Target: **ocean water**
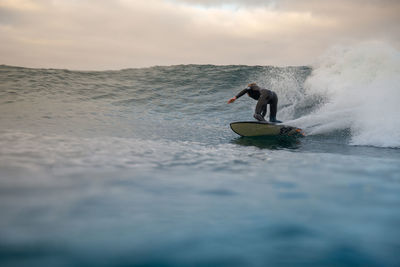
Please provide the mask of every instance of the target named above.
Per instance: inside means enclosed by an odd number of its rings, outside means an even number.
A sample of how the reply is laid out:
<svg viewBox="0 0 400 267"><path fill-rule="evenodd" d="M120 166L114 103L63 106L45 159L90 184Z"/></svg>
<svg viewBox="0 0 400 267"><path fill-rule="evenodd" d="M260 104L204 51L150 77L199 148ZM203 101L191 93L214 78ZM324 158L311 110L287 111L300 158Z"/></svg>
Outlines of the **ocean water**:
<svg viewBox="0 0 400 267"><path fill-rule="evenodd" d="M398 51L385 46L360 46L352 48L336 48L308 67L185 65L105 71L77 71L54 69L34 69L0 65L0 266L400 266L400 89L400 59ZM303 128L308 136L296 140L241 138L229 129L231 121L251 120L256 101L244 96L228 106L227 101L250 82L254 82L276 91L279 97L278 118L287 124Z"/></svg>

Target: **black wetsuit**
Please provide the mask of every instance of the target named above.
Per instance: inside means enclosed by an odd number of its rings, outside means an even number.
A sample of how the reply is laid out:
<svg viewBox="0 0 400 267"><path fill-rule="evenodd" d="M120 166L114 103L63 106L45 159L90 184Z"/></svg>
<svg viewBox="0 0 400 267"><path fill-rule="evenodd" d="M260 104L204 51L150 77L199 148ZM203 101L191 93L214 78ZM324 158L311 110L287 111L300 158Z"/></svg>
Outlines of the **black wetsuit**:
<svg viewBox="0 0 400 267"><path fill-rule="evenodd" d="M258 101L255 110L254 118L260 121L265 121L265 117L267 110L267 105L270 104L270 122L279 122L276 120L277 108L278 98L275 92L256 86L252 86L243 90L236 95L236 99L240 97L247 93L250 97Z"/></svg>

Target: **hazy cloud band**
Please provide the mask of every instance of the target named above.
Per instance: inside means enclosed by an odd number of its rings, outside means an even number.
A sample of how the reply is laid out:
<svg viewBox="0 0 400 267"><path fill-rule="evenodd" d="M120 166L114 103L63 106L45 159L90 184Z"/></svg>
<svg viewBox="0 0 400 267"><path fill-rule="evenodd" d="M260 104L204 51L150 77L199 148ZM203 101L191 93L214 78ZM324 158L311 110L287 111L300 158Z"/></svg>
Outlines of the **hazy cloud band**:
<svg viewBox="0 0 400 267"><path fill-rule="evenodd" d="M36 67L50 67L80 69L103 69L192 63L207 64L290 65L306 65L327 48L335 44L350 44L363 41L376 40L387 42L398 48L400 44L399 18L400 10L400 1L363 1L359 0L347 1L286 0L282 1L224 1L176 0L172 1L152 0L143 1L69 0L52 1L48 0L0 0L0 63Z"/></svg>

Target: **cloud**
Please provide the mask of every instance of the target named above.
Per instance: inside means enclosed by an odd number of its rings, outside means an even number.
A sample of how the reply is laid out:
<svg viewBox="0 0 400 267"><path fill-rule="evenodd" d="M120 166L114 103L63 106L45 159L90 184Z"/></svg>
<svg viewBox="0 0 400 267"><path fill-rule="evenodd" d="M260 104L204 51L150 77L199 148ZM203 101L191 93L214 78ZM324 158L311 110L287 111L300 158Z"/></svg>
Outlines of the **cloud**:
<svg viewBox="0 0 400 267"><path fill-rule="evenodd" d="M3 0L1 1L0 2L0 8L14 9L17 10L25 10L27 11L32 10L36 10L40 9L40 0L36 2L29 0Z"/></svg>
<svg viewBox="0 0 400 267"><path fill-rule="evenodd" d="M0 0L0 63L36 67L50 67L80 69L109 69L158 65L198 63L202 64L303 65L311 63L313 58L335 43L349 43L367 40L383 40L399 46L400 34L398 30L400 5L397 1L367 1L355 0L351 1L339 0L334 2L310 0L257 1L213 0L203 1L197 0L174 0L166 1L158 0L136 1L120 0L116 1L102 0L35 0Z"/></svg>

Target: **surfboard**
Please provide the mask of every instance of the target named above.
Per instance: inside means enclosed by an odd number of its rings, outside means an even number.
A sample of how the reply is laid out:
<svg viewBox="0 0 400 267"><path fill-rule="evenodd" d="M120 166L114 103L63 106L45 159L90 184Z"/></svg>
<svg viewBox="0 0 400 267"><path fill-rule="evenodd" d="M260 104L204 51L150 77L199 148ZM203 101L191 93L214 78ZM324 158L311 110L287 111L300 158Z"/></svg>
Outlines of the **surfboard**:
<svg viewBox="0 0 400 267"><path fill-rule="evenodd" d="M263 136L280 137L284 136L287 137L301 137L305 135L302 129L294 127L281 124L277 124L265 122L253 121L244 121L240 122L234 122L230 123L231 129L240 136L249 137Z"/></svg>

